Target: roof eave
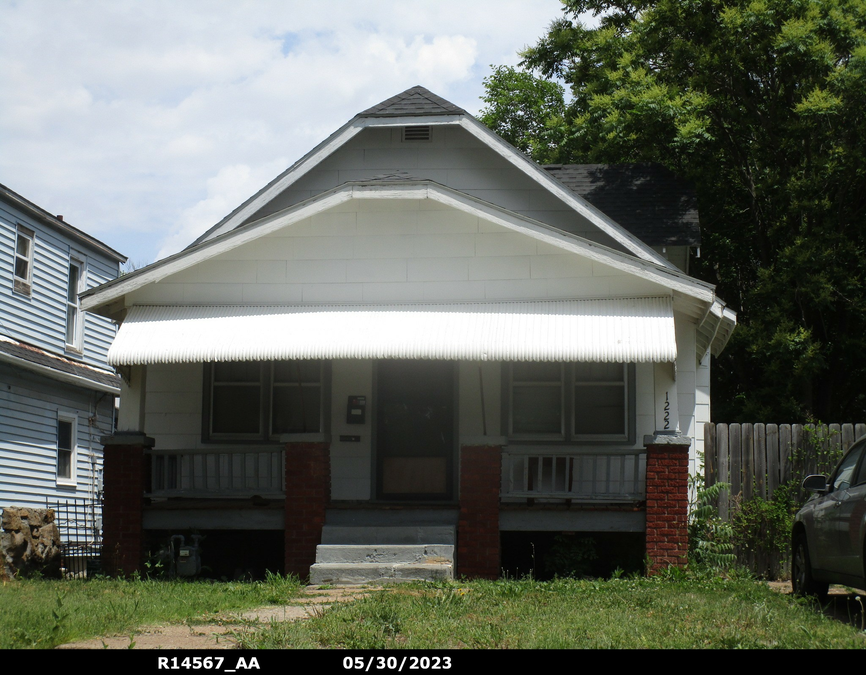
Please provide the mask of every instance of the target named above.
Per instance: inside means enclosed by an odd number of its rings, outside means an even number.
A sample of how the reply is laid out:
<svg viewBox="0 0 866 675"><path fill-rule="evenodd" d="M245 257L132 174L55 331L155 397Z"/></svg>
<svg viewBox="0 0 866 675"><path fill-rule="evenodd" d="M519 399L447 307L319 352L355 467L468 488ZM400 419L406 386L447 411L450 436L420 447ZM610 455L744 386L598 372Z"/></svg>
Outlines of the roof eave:
<svg viewBox="0 0 866 675"><path fill-rule="evenodd" d="M47 377L54 380L92 390L118 395L120 394L120 385L114 386L92 379L66 372L13 355L0 351L0 362Z"/></svg>
<svg viewBox="0 0 866 675"><path fill-rule="evenodd" d="M577 254L611 265L629 273L637 274L704 302L712 302L715 297L714 287L691 277L674 268L639 259L524 216L515 214L500 207L429 180L367 181L349 182L275 213L187 249L130 274L89 290L81 295L83 309L96 312L130 292L269 233L353 198L404 199L430 198L455 208L466 211Z"/></svg>
<svg viewBox="0 0 866 675"><path fill-rule="evenodd" d="M96 250L119 263L127 262L127 257L108 246L99 240L58 218L0 183L0 198L11 206L25 212L30 216L82 244Z"/></svg>
<svg viewBox="0 0 866 675"><path fill-rule="evenodd" d="M616 241L640 258L671 268L675 266L624 228L552 176L541 166L499 136L469 114L461 122L461 126L474 136L496 151L502 156L583 216Z"/></svg>

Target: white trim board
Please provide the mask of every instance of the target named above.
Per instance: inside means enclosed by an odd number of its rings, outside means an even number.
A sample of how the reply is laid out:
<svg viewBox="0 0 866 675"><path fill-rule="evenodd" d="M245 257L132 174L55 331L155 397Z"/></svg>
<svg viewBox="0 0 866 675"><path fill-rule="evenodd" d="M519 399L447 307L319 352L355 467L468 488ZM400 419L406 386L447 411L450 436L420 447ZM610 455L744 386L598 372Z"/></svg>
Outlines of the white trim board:
<svg viewBox="0 0 866 675"><path fill-rule="evenodd" d="M383 181L347 183L203 243L83 294L81 306L84 310L95 311L128 293L247 243L353 199L399 199L410 200L431 199L557 247L662 285L703 302L714 303L715 297L714 288L675 269L639 259L502 208L431 181L421 180L391 183Z"/></svg>

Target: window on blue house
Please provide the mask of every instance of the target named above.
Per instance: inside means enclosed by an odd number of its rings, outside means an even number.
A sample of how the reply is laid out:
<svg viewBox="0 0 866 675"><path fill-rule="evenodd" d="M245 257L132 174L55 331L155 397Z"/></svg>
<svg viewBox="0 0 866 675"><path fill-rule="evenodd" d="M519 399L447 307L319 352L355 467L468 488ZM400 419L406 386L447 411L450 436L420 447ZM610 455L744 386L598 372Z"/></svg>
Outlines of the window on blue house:
<svg viewBox="0 0 866 675"><path fill-rule="evenodd" d="M13 282L13 291L29 296L31 294L34 240L34 232L26 227L18 225L16 235L16 243L14 263Z"/></svg>
<svg viewBox="0 0 866 675"><path fill-rule="evenodd" d="M58 414L57 431L57 458L56 479L58 484L74 485L76 481L75 469L76 459L77 416L75 414L62 412Z"/></svg>
<svg viewBox="0 0 866 675"><path fill-rule="evenodd" d="M65 340L67 349L81 351L83 343L83 317L80 309L79 294L82 289L82 274L83 264L73 258L69 263L66 305L66 317Z"/></svg>

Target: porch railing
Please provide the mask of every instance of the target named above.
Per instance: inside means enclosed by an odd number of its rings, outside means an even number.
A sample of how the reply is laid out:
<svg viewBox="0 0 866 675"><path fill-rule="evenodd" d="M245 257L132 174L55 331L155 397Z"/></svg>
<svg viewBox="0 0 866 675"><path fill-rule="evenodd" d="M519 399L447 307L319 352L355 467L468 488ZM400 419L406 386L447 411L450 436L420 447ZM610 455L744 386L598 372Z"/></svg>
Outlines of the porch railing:
<svg viewBox="0 0 866 675"><path fill-rule="evenodd" d="M215 450L149 450L151 461L151 496L189 496L196 497L270 495L284 493L285 479L284 448L268 449L247 449Z"/></svg>
<svg viewBox="0 0 866 675"><path fill-rule="evenodd" d="M562 449L544 447L504 449L502 457L502 498L566 500L582 502L633 502L645 499L646 489L646 453L632 450L622 451L617 450L601 451L596 448L585 450L572 448Z"/></svg>

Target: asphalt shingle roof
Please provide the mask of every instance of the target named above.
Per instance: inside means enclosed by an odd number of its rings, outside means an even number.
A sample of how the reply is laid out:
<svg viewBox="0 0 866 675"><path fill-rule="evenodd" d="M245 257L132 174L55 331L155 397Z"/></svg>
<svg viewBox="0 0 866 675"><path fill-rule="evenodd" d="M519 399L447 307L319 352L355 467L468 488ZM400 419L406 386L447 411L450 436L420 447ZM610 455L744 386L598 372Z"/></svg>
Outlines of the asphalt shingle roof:
<svg viewBox="0 0 866 675"><path fill-rule="evenodd" d="M380 117L425 116L466 114L465 110L431 92L422 86L415 86L359 113L356 117Z"/></svg>
<svg viewBox="0 0 866 675"><path fill-rule="evenodd" d="M582 164L578 165L551 165L543 167L554 177L648 245L653 246L699 246L701 240L696 196L690 186L664 167L656 164L629 164L615 165Z"/></svg>
<svg viewBox="0 0 866 675"><path fill-rule="evenodd" d="M34 346L4 336L0 343L0 352L61 372L77 376L101 384L119 388L121 380L119 376L106 370L97 369L84 364L76 363L62 357L56 356Z"/></svg>

